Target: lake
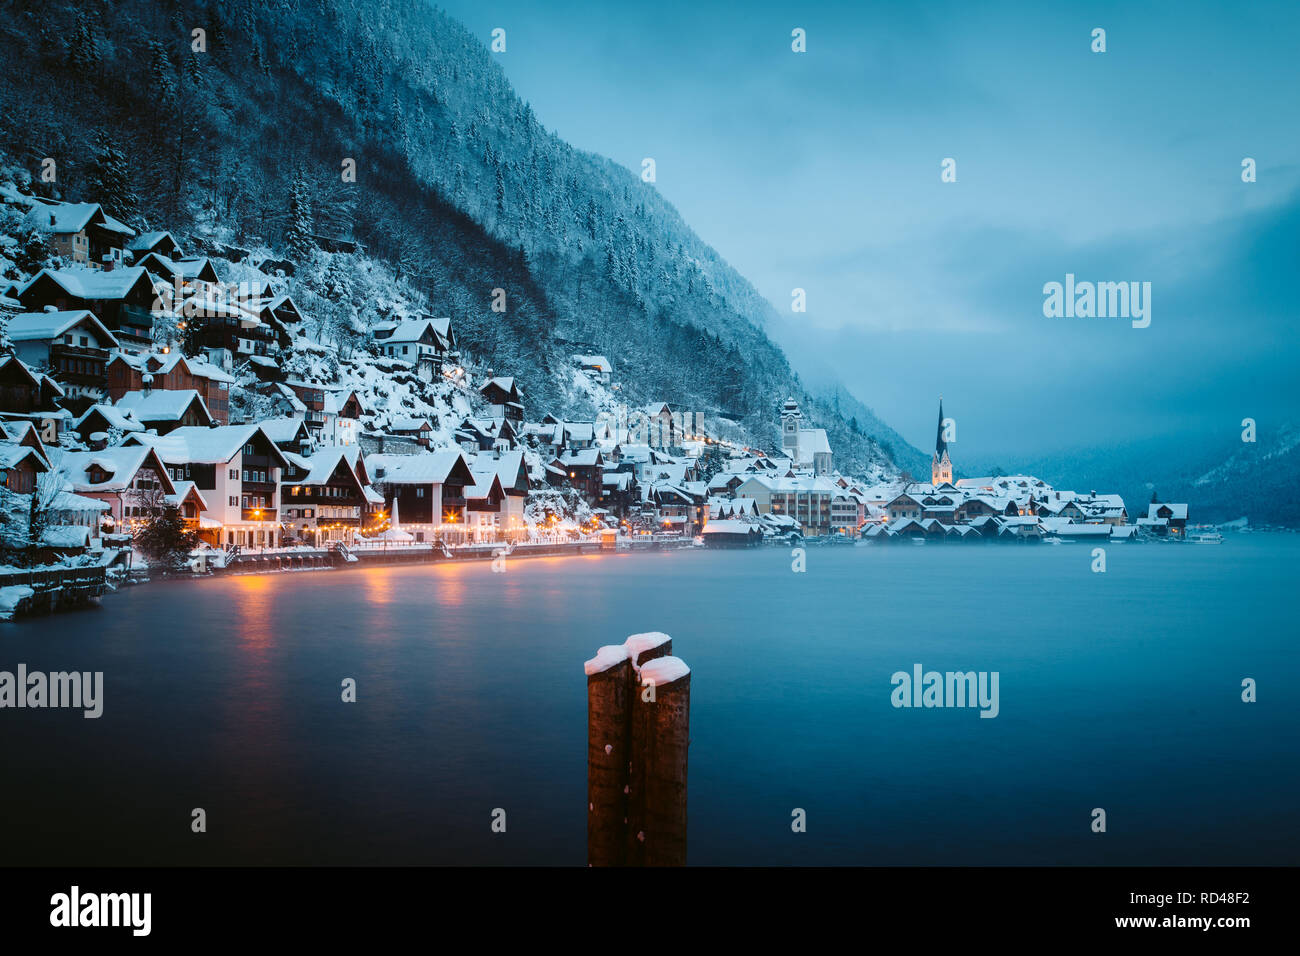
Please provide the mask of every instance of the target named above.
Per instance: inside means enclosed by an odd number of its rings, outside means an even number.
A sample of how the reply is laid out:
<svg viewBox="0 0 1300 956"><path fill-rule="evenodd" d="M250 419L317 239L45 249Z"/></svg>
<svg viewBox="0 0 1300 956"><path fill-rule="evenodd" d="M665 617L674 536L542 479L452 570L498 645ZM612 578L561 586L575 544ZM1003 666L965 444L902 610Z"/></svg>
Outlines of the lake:
<svg viewBox="0 0 1300 956"><path fill-rule="evenodd" d="M1293 864L1300 862L1298 657L1294 594L1300 535L1235 535L1219 546L1149 544L1108 547L1106 573L1093 573L1091 547L974 545L808 548L806 573L794 573L789 550L695 551L516 560L494 574L486 562L224 577L155 583L110 594L99 609L0 625L0 669L104 671L104 716L93 721L72 710L0 710L2 864L585 864L586 734L585 658L635 632L663 630L692 669L689 858L691 864ZM891 674L924 669L998 672L999 715L985 720L975 708L894 708ZM207 833L190 832L194 807L207 811ZM358 702L342 703L340 683L355 678ZM1258 702L1242 702L1242 679L1257 681ZM793 809L807 811L807 833L791 832ZM1107 811L1107 832L1091 832L1093 808ZM494 808L507 811L506 833L490 830Z"/></svg>

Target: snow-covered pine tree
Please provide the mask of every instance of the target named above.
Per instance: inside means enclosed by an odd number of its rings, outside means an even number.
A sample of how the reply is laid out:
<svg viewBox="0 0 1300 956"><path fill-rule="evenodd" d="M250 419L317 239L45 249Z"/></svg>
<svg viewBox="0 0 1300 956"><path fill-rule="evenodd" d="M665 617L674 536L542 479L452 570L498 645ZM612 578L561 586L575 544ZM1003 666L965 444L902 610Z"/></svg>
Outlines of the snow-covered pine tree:
<svg viewBox="0 0 1300 956"><path fill-rule="evenodd" d="M105 131L101 130L95 135L95 155L87 169L86 192L88 201L99 202L112 216L129 221L135 218L139 198L132 187L130 170L125 155L114 139Z"/></svg>
<svg viewBox="0 0 1300 956"><path fill-rule="evenodd" d="M286 247L296 259L303 260L309 256L314 248L312 210L307 181L301 169L294 177L291 187L289 201L289 224L285 234Z"/></svg>

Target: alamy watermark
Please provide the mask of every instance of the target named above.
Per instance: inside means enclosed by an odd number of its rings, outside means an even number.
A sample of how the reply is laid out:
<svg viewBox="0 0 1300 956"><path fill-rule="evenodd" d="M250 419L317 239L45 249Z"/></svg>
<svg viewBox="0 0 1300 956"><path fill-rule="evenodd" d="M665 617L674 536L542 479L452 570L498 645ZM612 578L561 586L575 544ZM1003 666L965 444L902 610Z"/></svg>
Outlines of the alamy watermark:
<svg viewBox="0 0 1300 956"><path fill-rule="evenodd" d="M103 672L52 672L28 671L25 664L19 663L15 672L0 671L0 708L83 708L83 717L89 719L99 718L103 711Z"/></svg>
<svg viewBox="0 0 1300 956"><path fill-rule="evenodd" d="M890 698L894 708L979 707L981 718L996 718L999 712L999 671L953 672L923 671L921 663L915 663L911 672L898 671L891 675L891 683L895 686Z"/></svg>
<svg viewBox="0 0 1300 956"><path fill-rule="evenodd" d="M1066 273L1065 282L1048 281L1043 287L1043 315L1049 318L1129 318L1133 328L1147 328L1151 322L1151 281L1127 281L1109 282L1076 281L1074 273Z"/></svg>

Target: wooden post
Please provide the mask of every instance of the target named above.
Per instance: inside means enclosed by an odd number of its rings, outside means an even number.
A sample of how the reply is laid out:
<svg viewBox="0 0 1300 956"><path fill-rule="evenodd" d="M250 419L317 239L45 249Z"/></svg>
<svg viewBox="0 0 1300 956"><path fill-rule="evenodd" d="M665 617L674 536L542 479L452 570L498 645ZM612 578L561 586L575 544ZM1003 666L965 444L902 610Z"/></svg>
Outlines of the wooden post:
<svg viewBox="0 0 1300 956"><path fill-rule="evenodd" d="M635 690L632 665L622 644L600 647L595 658L584 663L588 692L588 866L618 866L625 862L628 815L627 803L628 772L631 759L630 740L631 698Z"/></svg>
<svg viewBox="0 0 1300 956"><path fill-rule="evenodd" d="M649 632L630 636L624 643L628 657L632 662L634 670L639 668L650 660L671 655L672 651L672 644L671 637L660 632Z"/></svg>
<svg viewBox="0 0 1300 956"><path fill-rule="evenodd" d="M686 864L687 830L687 757L689 742L690 669L680 658L670 656L653 659L640 668L635 697L632 701L632 768L630 774L626 864L648 866L682 866Z"/></svg>

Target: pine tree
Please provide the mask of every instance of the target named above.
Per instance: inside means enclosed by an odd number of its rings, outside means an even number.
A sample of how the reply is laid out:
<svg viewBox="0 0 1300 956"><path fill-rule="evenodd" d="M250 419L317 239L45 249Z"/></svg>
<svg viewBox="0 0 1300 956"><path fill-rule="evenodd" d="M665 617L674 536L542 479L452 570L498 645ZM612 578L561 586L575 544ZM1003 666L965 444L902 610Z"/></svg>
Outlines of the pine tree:
<svg viewBox="0 0 1300 956"><path fill-rule="evenodd" d="M97 133L95 145L96 155L88 166L86 190L90 201L101 203L113 216L124 219L134 219L139 200L131 185L130 171L124 154L106 132Z"/></svg>
<svg viewBox="0 0 1300 956"><path fill-rule="evenodd" d="M300 172L295 177L291 186L289 210L289 226L285 236L286 245L290 253L300 261L307 259L314 247L312 236L313 232L312 211L307 182Z"/></svg>

